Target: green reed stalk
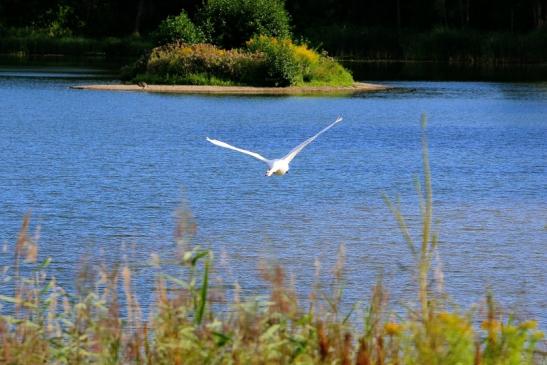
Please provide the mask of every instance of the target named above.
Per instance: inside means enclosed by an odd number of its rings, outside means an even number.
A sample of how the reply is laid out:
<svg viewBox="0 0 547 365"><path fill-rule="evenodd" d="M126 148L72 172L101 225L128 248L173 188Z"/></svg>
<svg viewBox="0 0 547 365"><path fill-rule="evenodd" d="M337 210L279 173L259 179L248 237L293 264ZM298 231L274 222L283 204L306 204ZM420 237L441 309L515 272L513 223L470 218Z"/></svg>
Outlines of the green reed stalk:
<svg viewBox="0 0 547 365"><path fill-rule="evenodd" d="M425 190L425 199L424 210L422 213L422 239L419 264L419 295L421 306L423 320L427 320L429 311L428 306L428 275L430 267L431 257L431 250L434 241L431 237L431 228L433 209L432 197L431 174L429 159L427 136L426 130L427 124L427 119L424 113L421 117L422 139L422 152ZM423 196L419 198L423 200Z"/></svg>

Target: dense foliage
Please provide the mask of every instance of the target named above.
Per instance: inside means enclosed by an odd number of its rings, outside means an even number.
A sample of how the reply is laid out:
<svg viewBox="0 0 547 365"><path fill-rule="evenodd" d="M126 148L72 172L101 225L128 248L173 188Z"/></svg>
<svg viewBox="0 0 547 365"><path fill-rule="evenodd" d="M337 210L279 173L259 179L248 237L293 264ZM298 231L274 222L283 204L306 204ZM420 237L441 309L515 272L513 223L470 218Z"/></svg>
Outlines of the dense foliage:
<svg viewBox="0 0 547 365"><path fill-rule="evenodd" d="M297 34L306 33L306 29L323 26L372 28L381 27L392 30L409 29L426 32L440 26L444 27L485 31L526 32L546 27L547 19L547 6L544 0L501 0L497 1L471 0L448 1L444 0L395 0L391 1L375 0L285 0L285 7L291 15ZM96 37L115 36L125 36L135 32L146 34L155 30L160 22L168 16L179 14L182 6L193 17L198 8L202 6L203 0L172 1L132 0L26 0L23 7L21 0L3 0L0 4L0 28L35 26L45 28L57 17L62 18L62 12L71 14L70 18L63 26L68 27L75 35ZM213 2L212 9L227 8L233 3L244 8L249 4L266 10L264 4L272 3L262 0L254 2L248 0L226 1L218 0ZM278 14L280 6L275 4L270 12ZM251 37L250 33L241 39L242 43ZM257 13L261 20L270 15ZM275 0L274 3L281 3L281 0ZM283 34L271 34L278 37ZM282 15L271 15L277 17Z"/></svg>
<svg viewBox="0 0 547 365"><path fill-rule="evenodd" d="M262 35L254 37L245 44L250 51L262 53L265 57L266 69L265 80L267 84L278 86L300 85L304 84L313 85L349 86L353 83L353 79L350 73L346 70L333 59L325 55L321 55L310 49L305 44L297 45L293 43L290 39L279 39Z"/></svg>
<svg viewBox="0 0 547 365"><path fill-rule="evenodd" d="M340 57L377 60L429 60L447 62L461 62L469 64L514 63L525 63L544 62L547 58L547 29L539 30L524 34L505 32L489 32L465 29L438 27L426 32L395 32L389 28L383 27L371 28L353 25L349 26L327 25L307 28L304 35L312 44L319 44L328 51Z"/></svg>
<svg viewBox="0 0 547 365"><path fill-rule="evenodd" d="M177 38L191 43L205 40L226 48L240 47L254 35L262 34L284 39L291 32L299 39L303 38L314 47L327 50L329 54L348 58L457 61L471 64L480 63L485 64L513 62L526 63L547 61L547 4L545 0L501 0L496 2L480 0L395 0L391 1L369 0L257 0L190 0L183 2L140 0L27 0L23 7L19 0L3 0L0 4L0 52L25 53L30 49L40 53L54 53L65 46L55 44L58 37L92 38L142 36L147 40L155 35L160 43L173 40L178 33ZM24 37L15 37L22 29L28 34L41 33L31 43ZM90 52L103 52L103 47L97 44ZM177 17L182 8L185 15ZM71 54L76 54L77 46Z"/></svg>
<svg viewBox="0 0 547 365"><path fill-rule="evenodd" d="M152 35L157 44L164 44L179 41L190 43L200 43L205 41L205 35L201 29L195 25L183 9L180 14L176 16L169 16L159 24L158 28Z"/></svg>
<svg viewBox="0 0 547 365"><path fill-rule="evenodd" d="M296 45L290 40L264 36L255 36L241 49L225 50L210 44L192 44L177 42L154 48L151 52L124 70L124 80L145 81L151 83L186 84L241 85L268 86L315 85L347 86L353 83L351 75L333 59L310 50L306 45Z"/></svg>
<svg viewBox="0 0 547 365"><path fill-rule="evenodd" d="M282 0L207 0L200 14L201 23L213 43L225 48L231 48L244 46L245 42L255 35L266 35L281 38L287 38L290 36L289 25L289 18Z"/></svg>
<svg viewBox="0 0 547 365"><path fill-rule="evenodd" d="M265 79L276 86L287 86L297 84L303 82L303 74L301 64L296 56L292 43L287 39L283 39L279 40L275 38L271 38L264 36L258 36L250 40L247 44L248 49L254 52L263 53L266 66Z"/></svg>
<svg viewBox="0 0 547 365"><path fill-rule="evenodd" d="M447 1L443 0L399 0L391 1L369 0L356 1L352 0L285 0L286 6L293 18L296 28L300 31L310 26L334 24L349 24L370 27L383 26L389 28L397 27L424 30L432 29L437 26L442 26L497 31L528 31L542 27L546 24L547 10L544 0L502 0L495 2L480 0ZM20 0L4 0L0 5L0 22L9 27L29 26L47 20L45 14L51 10L55 11L60 6L70 7L73 12L73 18L80 22L77 31L79 35L98 36L122 36L133 32L137 21L145 33L155 30L160 21L168 16L180 13L181 5L192 15L201 4L202 0L190 0L182 2L163 2L148 0L131 1L127 0L27 0L25 6L21 6Z"/></svg>
<svg viewBox="0 0 547 365"><path fill-rule="evenodd" d="M154 48L149 54L144 56L133 65L126 68L124 78L136 81L143 81L162 84L201 84L224 85L251 84L257 79L263 64L263 57L259 54L247 52L243 50L224 50L210 44L191 44L180 42L176 42Z"/></svg>
<svg viewBox="0 0 547 365"><path fill-rule="evenodd" d="M387 293L379 280L373 284L369 295L363 290L366 306L354 305L352 311L343 311L344 249L342 245L329 283L322 283L319 263L308 303L300 303L295 288L287 279L282 267L265 265L259 268L269 293L264 297L242 297L240 285L215 281L212 253L190 243L195 232L195 222L189 212L181 213L176 235L177 253L169 256L151 255L148 271L155 271L155 291L147 298L139 297L133 288L147 279L135 277L143 269L143 262L136 271L124 262L117 269L98 264L82 267L77 291L68 293L56 280L48 258L39 262L37 235L31 235L29 216L25 220L14 246L13 264L3 269L1 279L11 284L0 298L0 344L0 363L25 365L48 364L265 364L418 365L531 365L544 363L545 355L536 349L544 334L537 329L537 322L507 316L487 293L485 301L467 312L454 308L443 289L443 277L433 260L439 239L432 229L432 198L426 138L423 134L424 186L419 189L421 221L407 224L399 209L386 199L401 227L416 266L411 274L417 281L416 305L409 305L407 314L394 314L387 306ZM149 316L143 314L142 302L150 303ZM411 231L415 223L420 226L415 242ZM226 298L222 289L228 287L231 300Z"/></svg>

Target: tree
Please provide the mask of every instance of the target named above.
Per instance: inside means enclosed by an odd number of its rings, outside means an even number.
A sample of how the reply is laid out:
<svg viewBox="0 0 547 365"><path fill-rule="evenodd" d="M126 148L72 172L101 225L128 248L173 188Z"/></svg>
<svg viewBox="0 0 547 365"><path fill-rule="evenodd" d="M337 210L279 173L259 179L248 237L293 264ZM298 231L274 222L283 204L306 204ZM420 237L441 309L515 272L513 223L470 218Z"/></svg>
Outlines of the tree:
<svg viewBox="0 0 547 365"><path fill-rule="evenodd" d="M141 20L143 15L144 9L144 0L139 0L138 6L137 9L137 13L135 19L135 25L134 29L133 34L137 36L140 36L140 32Z"/></svg>
<svg viewBox="0 0 547 365"><path fill-rule="evenodd" d="M535 0L532 5L532 11L534 23L534 25L536 29L540 29L544 27L546 22L547 14L547 5L545 0Z"/></svg>
<svg viewBox="0 0 547 365"><path fill-rule="evenodd" d="M179 40L188 43L199 43L205 41L205 36L201 29L195 25L188 16L186 12L183 9L177 17L169 16L160 23L157 30L153 33L153 37L158 44L163 44L173 42Z"/></svg>
<svg viewBox="0 0 547 365"><path fill-rule="evenodd" d="M290 37L289 16L285 9L284 4L282 0L208 0L201 11L199 17L201 25L209 39L215 44L225 48L234 48L242 46L247 41L255 35L260 34L282 38Z"/></svg>

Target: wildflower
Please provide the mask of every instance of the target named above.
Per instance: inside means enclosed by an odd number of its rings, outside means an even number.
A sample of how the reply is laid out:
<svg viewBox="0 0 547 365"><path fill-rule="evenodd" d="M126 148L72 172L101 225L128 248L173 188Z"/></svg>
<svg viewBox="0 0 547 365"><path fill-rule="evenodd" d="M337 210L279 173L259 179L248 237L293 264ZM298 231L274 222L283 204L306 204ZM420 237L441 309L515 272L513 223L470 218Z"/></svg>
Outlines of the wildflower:
<svg viewBox="0 0 547 365"><path fill-rule="evenodd" d="M519 328L521 329L528 330L536 329L537 327L537 321L533 320L528 320L519 324Z"/></svg>
<svg viewBox="0 0 547 365"><path fill-rule="evenodd" d="M183 262L185 263L189 263L191 260L193 256L193 253L191 251L187 251L189 252L184 253L183 258Z"/></svg>
<svg viewBox="0 0 547 365"><path fill-rule="evenodd" d="M482 321L481 328L485 329L488 333L488 337L490 341L495 341L496 339L496 334L501 328L501 324L499 321L492 319Z"/></svg>
<svg viewBox="0 0 547 365"><path fill-rule="evenodd" d="M447 312L441 312L437 314L437 318L442 321L445 322L453 322L454 320L455 315L452 314Z"/></svg>
<svg viewBox="0 0 547 365"><path fill-rule="evenodd" d="M459 330L465 332L471 331L471 325L468 320L458 314L445 312L441 312L436 316L439 320L448 326Z"/></svg>
<svg viewBox="0 0 547 365"><path fill-rule="evenodd" d="M491 331L499 331L497 330L501 329L501 323L498 321L494 319L490 320L486 320L482 322L481 327L482 328L490 332Z"/></svg>
<svg viewBox="0 0 547 365"><path fill-rule="evenodd" d="M222 322L217 319L213 320L215 321L209 323L206 325L207 329L211 331L212 332L222 333L223 329L223 325Z"/></svg>
<svg viewBox="0 0 547 365"><path fill-rule="evenodd" d="M183 56L187 56L193 53L193 51L191 47L185 46L187 47L182 47L180 50L180 51Z"/></svg>
<svg viewBox="0 0 547 365"><path fill-rule="evenodd" d="M509 325L504 325L502 328L502 334L505 336L513 336L517 334L517 327L507 324Z"/></svg>
<svg viewBox="0 0 547 365"><path fill-rule="evenodd" d="M309 49L305 46L305 45L295 46L294 51L295 55L301 59L302 59L311 63L312 63L318 60L319 56L318 54L313 51Z"/></svg>
<svg viewBox="0 0 547 365"><path fill-rule="evenodd" d="M392 322L389 322L384 325L384 331L390 336L396 336L400 335L402 331L402 327L400 324Z"/></svg>
<svg viewBox="0 0 547 365"><path fill-rule="evenodd" d="M37 258L38 251L38 247L35 243L31 242L28 242L27 250L26 255L25 261L28 262L36 262Z"/></svg>

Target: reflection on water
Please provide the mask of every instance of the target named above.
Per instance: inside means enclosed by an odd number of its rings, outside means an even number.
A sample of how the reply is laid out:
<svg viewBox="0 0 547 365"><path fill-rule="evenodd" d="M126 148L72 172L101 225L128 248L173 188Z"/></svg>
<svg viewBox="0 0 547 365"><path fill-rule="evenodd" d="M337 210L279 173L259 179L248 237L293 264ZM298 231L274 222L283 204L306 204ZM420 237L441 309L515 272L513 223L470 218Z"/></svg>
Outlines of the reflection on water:
<svg viewBox="0 0 547 365"><path fill-rule="evenodd" d="M0 55L0 77L4 78L13 77L44 78L67 78L82 79L111 80L117 78L121 67L126 64L130 63L132 59L104 59L104 57L87 57L45 56L23 57L4 55Z"/></svg>
<svg viewBox="0 0 547 365"><path fill-rule="evenodd" d="M85 69L69 67L29 67L24 69L9 67L0 67L0 77L5 79L10 78L39 78L50 79L54 78L61 79L88 79L92 80L103 79L110 80L117 75L116 74L100 69L95 69L91 68Z"/></svg>
<svg viewBox="0 0 547 365"><path fill-rule="evenodd" d="M499 81L512 82L535 81L547 81L547 64L536 64L520 65L516 64L494 65L476 65L450 64L434 62L392 62L358 61L343 61L342 64L346 67L351 70L353 75L356 80L426 80L449 81L475 81L479 80L484 81Z"/></svg>
<svg viewBox="0 0 547 365"><path fill-rule="evenodd" d="M41 255L52 255L59 282L70 285L82 256L108 260L127 260L141 267L140 295L145 303L154 283L148 280L153 274L146 265L150 252L161 252L166 258L173 249L174 213L186 199L199 227L195 242L226 254L220 269L227 284L236 281L253 292L264 285L257 276L257 261L262 257L274 257L295 274L303 295L313 279L315 257L322 259L325 277L334 261L339 243L345 243L347 254L347 297L350 302L366 297L377 275L382 271L393 298L414 301L410 256L381 195L400 196L402 209L416 235L419 226L418 207L413 180L421 170L419 115L425 111L429 117L429 135L435 207L441 239L440 250L449 294L463 306L480 300L489 285L505 305L538 318L543 328L547 327L546 271L546 226L547 97L545 83L419 82L389 82L407 92L380 92L349 98L200 96L70 90L69 85L91 82L77 77L26 77L27 70L12 70L8 77L0 72L0 149L3 153L0 168L0 238L13 244L23 214L32 210L34 224L40 225ZM272 156L282 155L340 114L345 121L323 135L294 160L290 175L266 179L261 162L209 145L204 137L213 137ZM48 71L54 75L74 72L56 70ZM86 77L94 72L80 70Z"/></svg>

